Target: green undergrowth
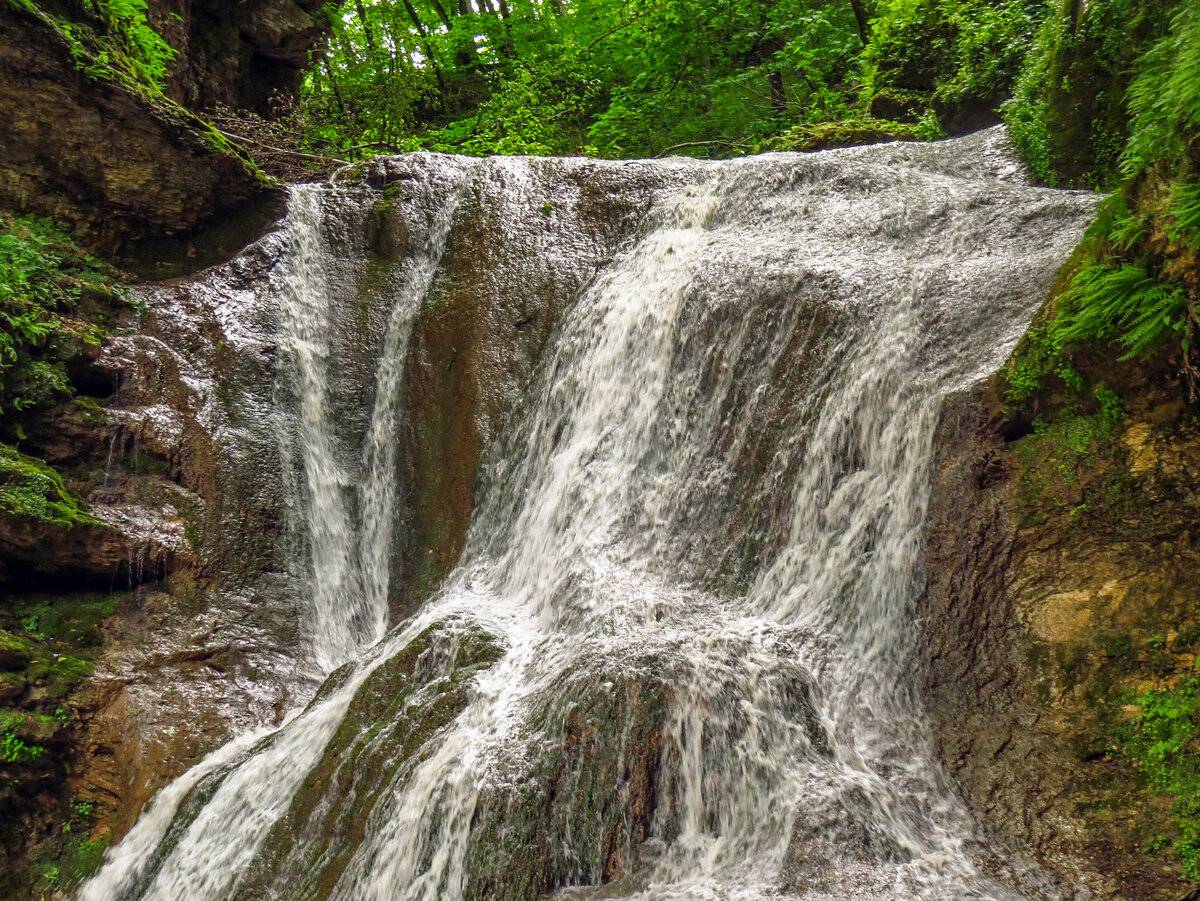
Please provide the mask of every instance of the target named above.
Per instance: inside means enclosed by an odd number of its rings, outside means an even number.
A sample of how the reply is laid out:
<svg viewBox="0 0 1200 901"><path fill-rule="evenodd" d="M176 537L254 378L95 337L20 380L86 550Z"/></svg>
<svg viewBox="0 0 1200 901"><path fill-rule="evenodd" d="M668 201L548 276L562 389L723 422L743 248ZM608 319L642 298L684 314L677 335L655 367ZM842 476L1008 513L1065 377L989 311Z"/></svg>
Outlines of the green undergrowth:
<svg viewBox="0 0 1200 901"><path fill-rule="evenodd" d="M67 233L49 220L8 216L0 219L0 416L71 397L73 392L68 383L66 360L87 347L98 347L111 324L101 312L120 298L116 272L96 258L79 250Z"/></svg>
<svg viewBox="0 0 1200 901"><path fill-rule="evenodd" d="M719 0L592 0L523 4L442 4L428 0L383 1L357 7L357 15L332 16L329 47L308 71L300 103L286 121L297 147L350 160L369 154L421 149L473 154L571 154L617 158L682 154L726 158L764 149L806 149L807 129L828 124L840 129L837 142L815 141L815 146L877 141L880 122L914 140L941 137L943 116L958 130L995 121L1046 12L1043 0L747 0L735 4Z"/></svg>
<svg viewBox="0 0 1200 901"><path fill-rule="evenodd" d="M1112 187L1119 178L1118 160L1130 133L1126 96L1139 54L1168 31L1170 3L1154 0L1051 0L1050 12L1043 21L1017 79L1012 96L1002 108L1011 135L1034 174L1046 185Z"/></svg>
<svg viewBox="0 0 1200 901"><path fill-rule="evenodd" d="M111 79L118 73L156 92L163 91L168 73L168 66L177 53L149 23L147 0L93 0L80 6L72 18L47 12L32 0L5 0L10 4L34 14L45 21L53 22L56 30L68 41L72 55L78 66L90 76Z"/></svg>
<svg viewBox="0 0 1200 901"><path fill-rule="evenodd" d="M911 100L919 100L924 109L943 109L974 101L997 104L1007 97L1032 44L1034 34L1044 13L1043 3L1008 0L882 0L873 21L871 39L863 53L862 93L868 100L887 96L887 92L907 91Z"/></svg>
<svg viewBox="0 0 1200 901"><path fill-rule="evenodd" d="M1099 214L1069 265L1069 276L1009 366L1007 397L1013 403L1023 402L1056 379L1070 388L1078 388L1073 363L1076 354L1099 352L1119 362L1143 359L1163 349L1185 380L1191 400L1200 399L1200 317L1197 312L1197 289L1200 278L1200 176L1195 159L1200 133L1200 6L1180 3L1169 18L1166 33L1151 43L1137 63L1124 101L1130 126L1122 149L1108 160L1092 153L1091 163L1111 170L1108 176L1096 176L1097 183L1118 175L1125 179L1116 193L1101 204ZM1037 141L1025 152L1035 170L1044 165L1043 180L1054 182L1057 171L1052 147ZM1123 35L1127 45L1133 25L1126 19ZM1113 10L1113 3L1093 8Z"/></svg>
<svg viewBox="0 0 1200 901"><path fill-rule="evenodd" d="M1183 878L1200 882L1200 752L1200 678L1190 675L1181 677L1173 687L1115 694L1109 705L1113 709L1133 707L1136 712L1131 718L1114 718L1111 730L1112 743L1108 749L1110 755L1127 763L1136 773L1138 779L1152 790L1170 797L1178 835L1158 837L1154 851L1170 845L1181 863Z"/></svg>
<svg viewBox="0 0 1200 901"><path fill-rule="evenodd" d="M66 527L95 522L87 513L84 501L67 488L61 474L41 460L19 449L26 439L25 427L61 408L69 408L85 422L101 420L104 410L94 398L80 395L72 383L70 369L95 356L102 341L115 327L128 303L116 270L80 249L63 229L45 219L10 216L0 218L0 475L0 515L27 517Z"/></svg>

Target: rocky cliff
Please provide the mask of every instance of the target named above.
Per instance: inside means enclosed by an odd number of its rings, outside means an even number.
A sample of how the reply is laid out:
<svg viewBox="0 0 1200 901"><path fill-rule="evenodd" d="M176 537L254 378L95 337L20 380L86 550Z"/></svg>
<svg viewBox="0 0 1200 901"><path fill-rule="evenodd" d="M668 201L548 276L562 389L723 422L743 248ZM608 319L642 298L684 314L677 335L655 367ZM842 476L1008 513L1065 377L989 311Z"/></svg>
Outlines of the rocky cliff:
<svg viewBox="0 0 1200 901"><path fill-rule="evenodd" d="M97 18L86 4L67 3L53 8L9 0L0 4L0 119L7 125L0 151L0 210L51 217L77 231L87 248L141 269L187 271L241 248L278 215L280 192L242 153L193 113L219 104L269 114L274 104L293 100L307 55L329 28L314 3L274 2L230 3L175 0L151 5L151 20L176 52L163 85L148 85L102 62L105 50L90 54L89 34L101 45L113 25Z"/></svg>
<svg viewBox="0 0 1200 901"><path fill-rule="evenodd" d="M1200 550L1195 537L1200 494L1200 421L1162 357L1141 367L1101 358L1078 361L1087 377L1108 379L1099 399L1081 406L1059 397L1022 417L1004 400L1002 377L950 402L941 422L928 555L930 582L924 600L929 666L926 687L945 762L966 788L977 809L1000 835L1059 872L1070 897L1175 901L1195 877L1196 833L1190 775L1195 769L1195 675L1200 637Z"/></svg>
<svg viewBox="0 0 1200 901"><path fill-rule="evenodd" d="M15 404L6 393L0 449L0 764L0 897L24 898L68 887L98 863L112 829L119 828L165 776L225 737L231 718L270 719L274 693L246 694L257 678L243 666L236 635L197 645L207 576L195 549L207 547L197 532L216 481L214 439L187 411L193 397L182 383L193 361L167 356L140 371L138 354L101 359L101 339L135 326L136 308L85 280L72 310L56 310L49 340L34 336L25 372L43 374L46 389ZM308 54L329 28L315 3L152 2L148 18L175 51L161 85L110 65L114 23L101 17L102 6L71 2L38 4L0 1L0 214L51 217L75 233L83 248L142 272L190 271L240 249L273 221L282 207L282 190L259 172L249 159L194 113L218 105L270 114L272 103L293 99ZM183 410L169 441L156 443L136 416L111 413L117 395ZM227 704L169 703L197 672L225 682ZM92 675L105 647L117 650L108 679L97 683ZM252 666L282 668L269 655L278 642L263 641ZM141 700L147 686L162 693L162 704ZM155 586L175 573L169 592ZM153 344L151 321L140 345ZM196 356L219 371L222 360Z"/></svg>

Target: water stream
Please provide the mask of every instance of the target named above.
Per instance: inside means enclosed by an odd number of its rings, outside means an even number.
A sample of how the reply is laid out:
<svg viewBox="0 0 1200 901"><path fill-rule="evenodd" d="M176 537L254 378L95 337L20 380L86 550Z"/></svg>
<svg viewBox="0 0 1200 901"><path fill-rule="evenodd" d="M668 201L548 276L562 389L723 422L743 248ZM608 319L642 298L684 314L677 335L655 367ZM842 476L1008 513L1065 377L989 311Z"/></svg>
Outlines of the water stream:
<svg viewBox="0 0 1200 901"><path fill-rule="evenodd" d="M265 898L367 900L544 897L678 899L1051 899L1054 890L1021 868L979 864L983 835L936 762L911 667L918 656L922 532L940 398L995 369L1019 336L1094 209L1094 197L1027 187L999 130L933 146L899 145L720 162L604 163L415 157L410 250L386 286L370 396L354 411L338 395L337 293L367 265L352 240L337 241L339 188L294 188L286 224L288 243L272 284L280 308L276 394L296 558L310 597L309 652L329 678L312 702L277 728L242 736L162 791L78 897L87 901ZM406 495L396 454L412 323L438 301L447 246L475 197L498 190L527 211L583 203L569 188L550 200L529 186L540 179L571 186L586 178L647 180L636 228L560 313L533 376L484 448L470 529L458 564L417 613L387 631L390 589L404 574L395 553ZM493 220L488 242L504 242L507 223ZM570 246L545 246L547 260L571 254Z"/></svg>

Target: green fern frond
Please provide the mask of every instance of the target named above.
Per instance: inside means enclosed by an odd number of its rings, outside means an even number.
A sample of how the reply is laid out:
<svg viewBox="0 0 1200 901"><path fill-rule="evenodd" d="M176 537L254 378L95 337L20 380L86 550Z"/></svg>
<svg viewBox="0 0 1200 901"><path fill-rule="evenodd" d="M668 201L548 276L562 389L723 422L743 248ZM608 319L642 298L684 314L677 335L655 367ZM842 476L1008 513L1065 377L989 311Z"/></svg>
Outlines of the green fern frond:
<svg viewBox="0 0 1200 901"><path fill-rule="evenodd" d="M1139 266L1097 263L1087 267L1075 276L1070 287L1060 298L1059 312L1053 324L1054 341L1059 348L1072 344L1102 343L1117 344L1127 349L1121 359L1129 359L1147 353L1164 340L1180 332L1185 306L1183 290L1162 284Z"/></svg>
<svg viewBox="0 0 1200 901"><path fill-rule="evenodd" d="M1170 33L1154 45L1141 59L1138 72L1127 91L1127 102L1132 118L1131 135L1121 159L1122 172L1130 177L1147 170L1158 159L1175 159L1180 158L1186 132L1200 130L1200 4L1187 2L1180 5L1172 20Z"/></svg>
<svg viewBox="0 0 1200 901"><path fill-rule="evenodd" d="M1179 289L1171 290L1162 285L1147 290L1140 295L1137 315L1126 324L1119 341L1128 351L1118 359L1128 360L1138 357L1150 351L1169 338L1183 333L1185 304L1183 292Z"/></svg>
<svg viewBox="0 0 1200 901"><path fill-rule="evenodd" d="M1166 214L1173 220L1167 229L1168 237L1173 241L1193 250L1200 249L1200 179L1195 178L1178 183L1174 188Z"/></svg>

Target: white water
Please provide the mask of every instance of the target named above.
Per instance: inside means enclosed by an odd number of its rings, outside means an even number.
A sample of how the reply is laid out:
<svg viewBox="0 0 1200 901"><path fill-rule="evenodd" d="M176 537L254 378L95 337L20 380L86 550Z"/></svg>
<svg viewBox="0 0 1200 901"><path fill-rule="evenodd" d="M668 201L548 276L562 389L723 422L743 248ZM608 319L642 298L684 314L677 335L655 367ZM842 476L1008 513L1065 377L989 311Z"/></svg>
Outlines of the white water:
<svg viewBox="0 0 1200 901"><path fill-rule="evenodd" d="M292 466L284 465L287 500L305 537L312 611L308 628L314 657L322 673L330 672L382 638L387 620L391 552L397 499L396 472L401 379L412 322L436 274L460 198L455 192L445 197L388 298L391 305L379 355L369 425L361 448L349 448L339 437L331 407L337 316L346 314L333 300L346 277L331 278L330 270L346 269L346 261L337 257L325 232L348 224L325 212L322 189L304 185L291 188L287 220L290 245L278 281L281 312L279 394L295 393L299 416L282 420L279 442L286 462L299 446L305 484L297 484Z"/></svg>
<svg viewBox="0 0 1200 901"><path fill-rule="evenodd" d="M638 687L665 702L648 841L630 850L642 863L607 889L571 888L571 897L763 899L786 889L811 899L1008 899L1054 897L1033 879L1016 890L972 861L976 826L936 764L912 681L921 543L934 429L942 396L995 368L1024 327L1092 211L1092 198L1022 187L995 133L932 147L883 147L712 164L658 163L681 186L652 207L639 233L563 314L523 403L485 457L475 514L460 564L417 617L381 642L391 568L398 388L410 325L435 276L460 198L475 184L513 178L522 161L438 164L439 177L455 176L396 290L379 364L364 453L347 451L332 426L328 267L342 265L325 238L320 189L296 191L288 217L293 241L282 282L281 379L295 385L297 446L307 486L294 492L310 551L314 654L325 670L354 659L307 709L270 736L221 751L164 792L80 895L81 899L234 899L264 853L262 843L314 766L368 675L430 624L470 619L494 635L506 654L475 677L467 707L410 762L399 761L367 808L362 840L322 897L358 901L456 899L472 893L497 797L516 827L526 812L509 800L558 740L547 725ZM556 885L598 886L605 866L593 827L601 814L562 791ZM613 791L628 790L634 712L619 722L596 721L600 744L616 750ZM278 898L314 897L299 874L280 871L269 889ZM522 867L519 847L506 868Z"/></svg>

